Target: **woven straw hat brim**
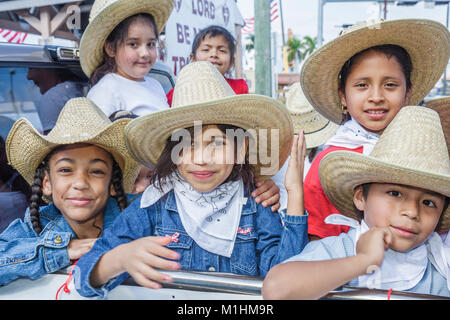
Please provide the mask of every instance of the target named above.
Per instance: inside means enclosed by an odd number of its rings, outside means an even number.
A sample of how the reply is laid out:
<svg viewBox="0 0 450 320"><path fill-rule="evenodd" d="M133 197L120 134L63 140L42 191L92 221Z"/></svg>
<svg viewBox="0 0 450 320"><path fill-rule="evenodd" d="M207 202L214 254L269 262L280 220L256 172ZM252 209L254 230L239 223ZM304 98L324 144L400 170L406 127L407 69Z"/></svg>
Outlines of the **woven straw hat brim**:
<svg viewBox="0 0 450 320"><path fill-rule="evenodd" d="M114 1L100 0L96 0L94 6L102 9L94 17L90 17L90 21L83 34L80 43L80 62L83 72L89 77L96 68L102 63L104 56L103 46L106 40L109 35L120 22L133 15L139 13L150 13L154 18L159 32L162 31L170 15L174 5L174 0L120 0Z"/></svg>
<svg viewBox="0 0 450 320"><path fill-rule="evenodd" d="M260 168L268 168L271 164L263 164L259 156L257 164L253 164L255 175L268 178L276 173L282 166L288 157L293 137L293 128L289 113L282 104L273 99L261 95L248 94L233 96L188 106L184 106L161 111L146 115L133 120L128 124L125 130L126 144L135 160L149 167L153 167L156 163L166 145L168 138L177 130L194 126L194 121L201 121L202 125L215 124L227 124L236 126L245 130L254 129L257 133L257 141L258 151L263 144L262 139L267 138L267 150L260 152L270 158L271 152L271 129L279 129L279 145L275 146L279 152L278 165L271 163L275 170L261 175ZM266 134L259 134L261 129L269 129ZM249 147L250 151L255 149Z"/></svg>
<svg viewBox="0 0 450 320"><path fill-rule="evenodd" d="M425 102L425 106L434 110L438 113L440 118L445 137L447 143L447 147L450 155L450 96L447 97L444 97L431 100L426 103Z"/></svg>
<svg viewBox="0 0 450 320"><path fill-rule="evenodd" d="M114 158L122 170L123 178L123 184L125 192L129 193L132 189L139 170L139 164L131 158L125 146L123 132L130 119L124 119L116 121L94 136L87 137L73 136L71 138L44 136L39 133L28 120L24 118L20 118L13 126L8 136L6 143L6 149L9 162L24 178L31 185L33 181L36 169L51 150L58 146L79 143L84 143L96 145L111 153Z"/></svg>
<svg viewBox="0 0 450 320"><path fill-rule="evenodd" d="M397 45L404 48L410 55L413 66L411 75L412 89L409 105L418 105L434 86L444 72L450 56L450 33L445 26L432 20L414 19L405 19L403 20L394 20L381 22L378 29L374 26L351 31L324 45L309 56L302 68L300 77L301 85L308 100L314 107L318 111L324 116L335 123L340 124L342 119L341 105L338 93L338 75L345 62L358 52L377 45L390 44Z"/></svg>
<svg viewBox="0 0 450 320"><path fill-rule="evenodd" d="M298 133L300 130L304 130L305 139L307 149L317 147L323 144L334 135L339 127L338 125L334 123L327 119L326 120L321 127L316 128L312 129L305 124L301 116L302 115L293 114L291 113L294 129L294 133Z"/></svg>
<svg viewBox="0 0 450 320"><path fill-rule="evenodd" d="M323 158L319 167L319 175L321 184L326 195L340 213L347 216L358 220L360 219L356 213L353 202L353 194L356 187L365 183L383 183L398 184L420 188L438 193L450 197L450 176L410 169L390 164L379 160L372 157L349 151L336 151L330 153ZM439 223L436 229L437 232L444 232L450 230L450 208L448 208L442 215Z"/></svg>

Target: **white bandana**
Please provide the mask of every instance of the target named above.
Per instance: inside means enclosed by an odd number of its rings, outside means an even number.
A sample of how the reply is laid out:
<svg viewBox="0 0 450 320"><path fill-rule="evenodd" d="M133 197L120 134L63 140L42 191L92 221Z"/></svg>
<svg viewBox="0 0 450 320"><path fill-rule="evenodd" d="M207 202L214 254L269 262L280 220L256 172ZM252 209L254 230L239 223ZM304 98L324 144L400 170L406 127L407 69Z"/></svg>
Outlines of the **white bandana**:
<svg viewBox="0 0 450 320"><path fill-rule="evenodd" d="M450 291L449 270L449 261L447 257L450 247L444 244L441 238L437 233L433 232L427 240L419 246L407 252L399 252L389 249L385 251L384 258L381 267L374 267L367 271L373 274L362 275L358 277L358 286L373 289L382 289L387 290L391 289L398 290L407 290L413 288L423 278L428 262L428 257L441 275L447 279L447 285ZM356 255L356 243L361 235L370 229L362 219L361 224L354 219L338 214L332 214L325 219L325 222L331 224L346 225L356 229L354 244L355 244L354 252Z"/></svg>
<svg viewBox="0 0 450 320"><path fill-rule="evenodd" d="M230 257L234 247L235 240L239 225L243 204L247 201L244 197L244 186L242 180L226 182L210 192L197 192L188 182L173 174L167 181L163 188L163 193L159 189L157 185L151 185L145 190L141 199L141 208L147 207L153 204L172 189L174 190L178 211L184 227L189 236L202 248L213 253L228 257Z"/></svg>
<svg viewBox="0 0 450 320"><path fill-rule="evenodd" d="M332 146L345 147L350 149L354 149L363 146L363 154L367 155L370 154L373 148L378 140L380 136L377 134L370 132L366 130L355 120L351 119L339 127L334 136L331 137L325 144L325 146Z"/></svg>

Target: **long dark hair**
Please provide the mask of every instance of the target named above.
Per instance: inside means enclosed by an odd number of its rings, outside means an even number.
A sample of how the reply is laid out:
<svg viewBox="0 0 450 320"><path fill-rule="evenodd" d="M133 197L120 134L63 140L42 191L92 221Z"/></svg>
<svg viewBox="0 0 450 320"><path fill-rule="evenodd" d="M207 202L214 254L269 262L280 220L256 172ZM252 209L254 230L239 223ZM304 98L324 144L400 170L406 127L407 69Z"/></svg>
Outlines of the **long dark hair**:
<svg viewBox="0 0 450 320"><path fill-rule="evenodd" d="M339 91L345 94L345 87L347 79L355 63L361 56L370 51L379 52L385 54L387 58L394 57L400 65L406 80L406 87L407 91L412 87L411 78L411 73L413 69L413 65L409 54L404 48L397 45L387 44L385 45L374 46L363 50L353 55L350 59L345 62L339 73ZM348 113L344 115L342 123L343 123L350 119L350 115Z"/></svg>
<svg viewBox="0 0 450 320"><path fill-rule="evenodd" d="M158 36L158 32L156 23L153 16L149 14L145 13L138 13L127 18L120 22L115 28L109 35L105 42L111 44L113 52L116 52L118 46L122 44L125 40L128 34L129 27L133 24L132 23L139 20L149 24L154 30L155 35ZM96 84L103 76L109 73L116 71L116 66L115 59L109 56L103 48L103 61L95 70L92 74L90 78L90 85L92 86Z"/></svg>
<svg viewBox="0 0 450 320"><path fill-rule="evenodd" d="M29 209L30 219L34 230L37 234L41 233L43 229L40 220L39 211L39 207L46 204L42 199L43 192L42 188L43 181L46 173L50 175L49 161L53 154L67 147L68 146L59 146L52 150L46 157L41 164L37 167L33 181L31 185L31 193ZM123 211L128 205L127 197L123 187L122 178L122 171L116 161L111 157L113 161L111 183L116 193L115 197L121 211Z"/></svg>
<svg viewBox="0 0 450 320"><path fill-rule="evenodd" d="M177 165L173 162L172 155L172 150L181 142L172 140L169 136L165 147L160 156L155 166L150 180L152 185L156 180L159 184L159 187L162 189L168 178L172 173L177 172ZM249 163L247 155L242 163L235 163L233 167L232 171L224 183L230 181L235 181L242 178L244 186L249 193L253 185L254 173L253 168ZM227 129L236 131L242 128L230 125L218 124L216 125L225 135L227 130ZM239 147L239 141L238 137L234 136L235 156ZM194 134L194 126L189 128L186 128L189 132L192 138Z"/></svg>

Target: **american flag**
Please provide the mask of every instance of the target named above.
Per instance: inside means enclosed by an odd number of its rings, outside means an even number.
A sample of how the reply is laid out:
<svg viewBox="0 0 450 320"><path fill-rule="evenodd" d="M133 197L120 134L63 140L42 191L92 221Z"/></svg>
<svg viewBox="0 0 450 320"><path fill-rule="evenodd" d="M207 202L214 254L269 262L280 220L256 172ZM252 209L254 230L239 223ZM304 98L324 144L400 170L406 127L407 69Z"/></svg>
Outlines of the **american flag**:
<svg viewBox="0 0 450 320"><path fill-rule="evenodd" d="M28 34L24 32L15 31L7 29L1 28L0 29L0 42L20 43L23 43Z"/></svg>
<svg viewBox="0 0 450 320"><path fill-rule="evenodd" d="M250 34L254 33L254 24L255 20L253 16L252 18L244 19L245 21L245 25L242 29L243 34ZM271 0L270 3L271 18L271 22L275 21L279 16L278 4L278 0Z"/></svg>

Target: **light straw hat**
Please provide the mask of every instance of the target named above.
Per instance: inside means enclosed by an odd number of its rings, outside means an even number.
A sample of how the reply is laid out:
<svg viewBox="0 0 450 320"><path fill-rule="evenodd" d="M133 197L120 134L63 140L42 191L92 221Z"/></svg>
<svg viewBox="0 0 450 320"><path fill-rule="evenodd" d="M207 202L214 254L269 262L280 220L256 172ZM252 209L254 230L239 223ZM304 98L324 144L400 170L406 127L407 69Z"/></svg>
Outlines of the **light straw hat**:
<svg viewBox="0 0 450 320"><path fill-rule="evenodd" d="M194 121L201 121L202 125L215 124L225 124L237 126L250 133L257 143L257 148L252 148L252 140L249 144L250 164L254 166L254 172L256 176L272 176L281 168L288 156L293 138L293 127L289 113L282 103L269 97L253 94L236 95L219 71L210 62L204 61L189 63L180 71L174 91L172 108L152 113L133 120L125 128L126 144L135 159L148 167L153 167L156 163L172 134L177 130L194 126ZM278 152L278 157L272 156L272 148ZM271 163L266 162L260 155L270 158ZM257 159L254 164L250 159ZM265 171L270 167L275 170ZM276 140L271 141L273 136Z"/></svg>
<svg viewBox="0 0 450 320"><path fill-rule="evenodd" d="M109 35L120 22L133 15L140 13L146 13L150 14L154 17L158 32L162 31L170 15L174 5L174 0L96 0L92 6L89 18L89 23L82 36L80 43L80 63L83 71L89 78L92 73L102 62L104 58L104 52L103 50L105 42Z"/></svg>
<svg viewBox="0 0 450 320"><path fill-rule="evenodd" d="M450 56L450 32L445 26L436 21L420 19L404 19L358 24L345 29L339 37L321 47L310 55L302 67L300 78L301 84L307 98L314 107L324 116L335 123L340 124L342 120L342 110L338 92L339 84L339 73L346 61L359 52L374 46L391 44L402 47L409 53L412 63L411 81L412 85L409 105L418 105L434 86L440 78L446 67Z"/></svg>
<svg viewBox="0 0 450 320"><path fill-rule="evenodd" d="M430 108L434 110L439 114L444 133L447 143L447 147L450 153L450 96L442 97L433 99L426 102L423 106Z"/></svg>
<svg viewBox="0 0 450 320"><path fill-rule="evenodd" d="M289 89L286 95L286 106L290 113L292 118L294 129L294 133L298 133L300 130L304 130L306 145L307 148L313 148L324 144L327 140L333 136L339 127L339 126L324 117L313 108L306 98L299 82L295 82Z"/></svg>
<svg viewBox="0 0 450 320"><path fill-rule="evenodd" d="M122 171L124 189L126 193L131 191L139 170L139 164L131 157L126 148L123 135L125 127L131 119L123 119L111 122L99 108L87 98L74 98L69 100L61 111L54 127L46 136L40 134L26 118L20 118L14 123L6 141L6 150L9 163L22 175L31 186L37 168L51 150L58 146L79 143L85 143L98 146L112 154Z"/></svg>
<svg viewBox="0 0 450 320"><path fill-rule="evenodd" d="M438 114L430 109L417 106L408 106L402 108L381 136L370 155L365 155L350 151L339 151L331 152L322 159L319 169L320 181L326 195L340 213L359 220L353 204L353 195L356 187L366 183L383 183L398 184L420 188L431 191L450 197L450 164L448 151ZM450 207L443 214L436 229L437 233L450 230Z"/></svg>

